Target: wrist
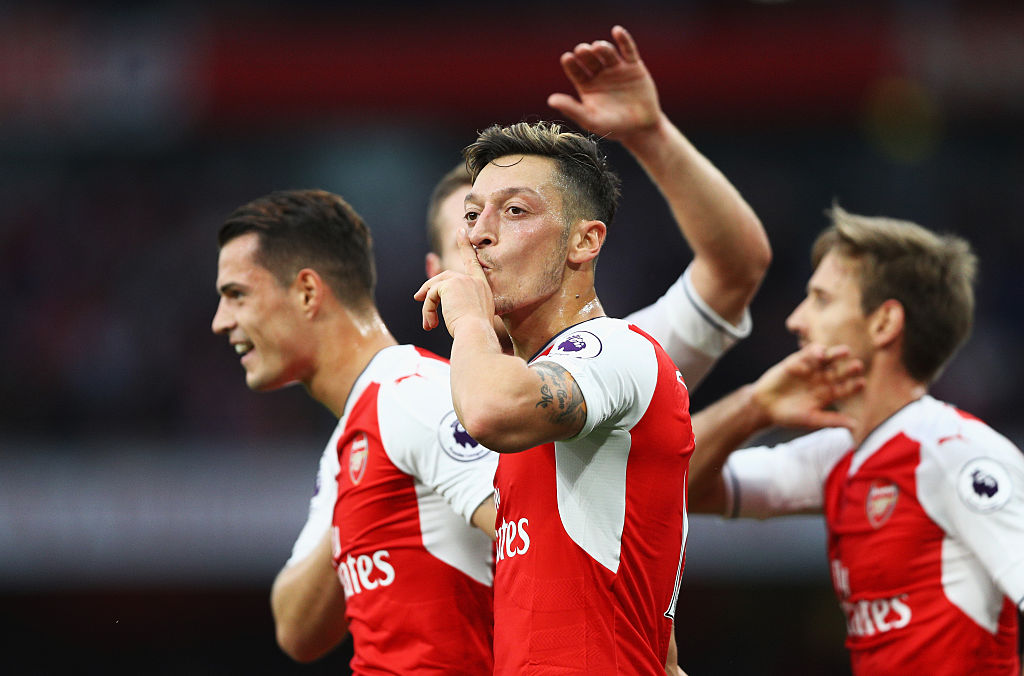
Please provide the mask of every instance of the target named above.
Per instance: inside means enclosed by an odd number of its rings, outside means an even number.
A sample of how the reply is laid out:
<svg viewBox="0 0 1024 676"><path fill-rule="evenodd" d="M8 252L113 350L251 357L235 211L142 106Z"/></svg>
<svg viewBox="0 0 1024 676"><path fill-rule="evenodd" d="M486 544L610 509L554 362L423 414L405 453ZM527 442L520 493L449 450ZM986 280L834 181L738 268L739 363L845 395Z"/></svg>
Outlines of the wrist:
<svg viewBox="0 0 1024 676"><path fill-rule="evenodd" d="M671 139L674 134L681 134L660 108L651 122L641 126L627 133L619 133L615 138L632 153L638 156L645 156L658 151Z"/></svg>
<svg viewBox="0 0 1024 676"><path fill-rule="evenodd" d="M474 347L488 351L494 351L501 352L501 347L496 334L492 319L473 315L464 315L452 321L449 327L452 338L464 347Z"/></svg>
<svg viewBox="0 0 1024 676"><path fill-rule="evenodd" d="M773 422L770 406L770 396L758 389L758 382L743 386L739 391L742 398L742 405L743 417L751 426L750 433L771 426Z"/></svg>

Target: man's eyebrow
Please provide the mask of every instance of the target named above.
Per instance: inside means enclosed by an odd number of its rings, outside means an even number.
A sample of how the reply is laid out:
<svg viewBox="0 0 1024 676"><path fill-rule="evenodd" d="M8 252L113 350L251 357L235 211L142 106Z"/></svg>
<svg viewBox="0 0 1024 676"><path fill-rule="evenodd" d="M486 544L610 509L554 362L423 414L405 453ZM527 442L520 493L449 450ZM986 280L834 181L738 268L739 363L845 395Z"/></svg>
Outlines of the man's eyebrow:
<svg viewBox="0 0 1024 676"><path fill-rule="evenodd" d="M526 194L535 197L541 197L541 194L530 188L523 186L513 186L495 192L493 195L499 199L503 200L519 194ZM479 203L482 198L472 191L465 196L464 203Z"/></svg>
<svg viewBox="0 0 1024 676"><path fill-rule="evenodd" d="M234 290L243 290L245 286L237 282L228 282L223 284L218 287L218 292L223 295L224 294Z"/></svg>

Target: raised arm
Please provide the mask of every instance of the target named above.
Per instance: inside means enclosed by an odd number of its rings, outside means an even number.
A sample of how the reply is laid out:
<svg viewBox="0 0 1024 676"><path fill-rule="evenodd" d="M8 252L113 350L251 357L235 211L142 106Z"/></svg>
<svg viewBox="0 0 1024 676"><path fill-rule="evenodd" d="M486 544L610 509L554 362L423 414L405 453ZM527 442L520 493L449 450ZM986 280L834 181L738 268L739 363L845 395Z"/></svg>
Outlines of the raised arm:
<svg viewBox="0 0 1024 676"><path fill-rule="evenodd" d="M689 512L722 514L725 509L726 499L722 468L728 455L754 433L771 426L801 427L809 429L825 427L849 427L854 423L848 416L826 409L836 400L848 396L863 386L861 361L850 358L848 348L841 346L829 348L812 344L803 348L769 369L755 383L744 386L695 414L692 418L696 449L691 458L689 467L687 508Z"/></svg>
<svg viewBox="0 0 1024 676"><path fill-rule="evenodd" d="M344 593L331 560L331 532L327 530L314 550L304 558L285 567L278 574L272 587L271 602L277 641L283 651L298 662L311 662L325 655L338 645L347 634Z"/></svg>
<svg viewBox="0 0 1024 676"><path fill-rule="evenodd" d="M655 84L640 56L634 40L622 26L612 28L614 44L603 40L582 44L561 56L561 64L579 99L561 92L550 95L547 103L593 133L618 140L634 155L667 200L679 228L694 253L690 276L695 290L716 313L733 325L740 323L767 270L772 255L768 239L755 213L720 171L688 141L661 109Z"/></svg>

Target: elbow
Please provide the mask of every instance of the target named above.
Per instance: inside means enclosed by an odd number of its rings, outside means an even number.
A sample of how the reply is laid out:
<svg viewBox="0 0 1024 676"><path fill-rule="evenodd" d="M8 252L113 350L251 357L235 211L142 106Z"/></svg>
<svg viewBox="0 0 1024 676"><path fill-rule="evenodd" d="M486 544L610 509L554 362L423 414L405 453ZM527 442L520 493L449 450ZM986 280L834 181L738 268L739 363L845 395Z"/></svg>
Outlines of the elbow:
<svg viewBox="0 0 1024 676"><path fill-rule="evenodd" d="M721 467L708 468L709 476L698 473L690 475L688 484L686 509L688 513L699 514L723 515L726 507L726 494L724 480L721 474Z"/></svg>
<svg viewBox="0 0 1024 676"><path fill-rule="evenodd" d="M468 411L460 411L458 416L467 433L476 441L483 446L498 453L505 453L522 451L535 445L524 441L521 434L521 430L514 426L510 426L508 419L503 419L501 415L495 414L501 408L491 408L486 406L471 406Z"/></svg>
<svg viewBox="0 0 1024 676"><path fill-rule="evenodd" d="M276 628L276 640L278 645L283 652L294 661L301 663L308 663L314 661L319 657L305 641L293 630L280 624Z"/></svg>
<svg viewBox="0 0 1024 676"><path fill-rule="evenodd" d="M766 235L761 230L760 237L747 248L746 256L742 265L730 264L728 271L722 274L731 277L731 284L733 288L747 296L748 302L755 295L766 275L772 260L773 254Z"/></svg>
<svg viewBox="0 0 1024 676"><path fill-rule="evenodd" d="M493 451L504 452L505 440L497 421L492 416L482 415L475 415L469 416L460 413L459 416L466 431L473 439L483 446Z"/></svg>
<svg viewBox="0 0 1024 676"><path fill-rule="evenodd" d="M755 257L754 266L758 273L758 285L766 274L769 267L773 259L773 251L766 235L762 235L763 242Z"/></svg>
<svg viewBox="0 0 1024 676"><path fill-rule="evenodd" d="M739 267L746 272L747 282L754 290L758 287L765 276L773 258L773 254L767 234L756 215L751 214L751 230L756 234L751 240L747 252L746 265Z"/></svg>
<svg viewBox="0 0 1024 676"><path fill-rule="evenodd" d="M752 266L757 272L758 285L764 277L773 259L773 252L767 236L761 229L760 245L756 248L752 258Z"/></svg>
<svg viewBox="0 0 1024 676"><path fill-rule="evenodd" d="M278 645L283 652L296 662L304 664L314 662L327 654L333 646L319 645L309 637L304 634L299 626L290 626L286 623L279 623L276 628L276 640Z"/></svg>

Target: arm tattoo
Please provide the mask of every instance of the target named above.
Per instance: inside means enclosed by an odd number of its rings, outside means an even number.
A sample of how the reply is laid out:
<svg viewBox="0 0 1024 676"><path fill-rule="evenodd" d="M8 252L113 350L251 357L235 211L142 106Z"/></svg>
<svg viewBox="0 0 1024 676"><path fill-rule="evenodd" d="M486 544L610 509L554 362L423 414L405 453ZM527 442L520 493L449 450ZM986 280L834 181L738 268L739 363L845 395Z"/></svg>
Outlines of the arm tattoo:
<svg viewBox="0 0 1024 676"><path fill-rule="evenodd" d="M563 368L551 362L543 362L530 366L541 379L540 396L535 407L549 409L548 420L554 424L571 428L574 434L581 429L586 419L586 404L579 386L569 373Z"/></svg>

